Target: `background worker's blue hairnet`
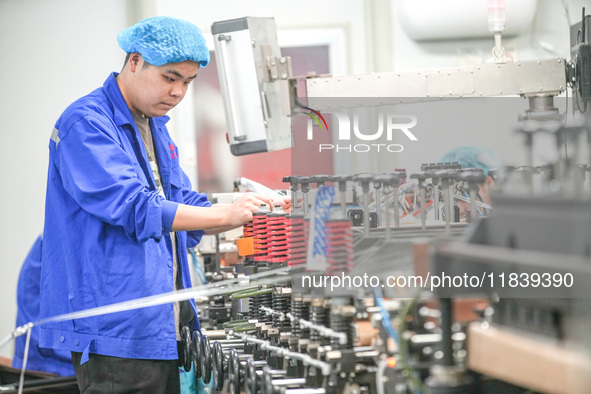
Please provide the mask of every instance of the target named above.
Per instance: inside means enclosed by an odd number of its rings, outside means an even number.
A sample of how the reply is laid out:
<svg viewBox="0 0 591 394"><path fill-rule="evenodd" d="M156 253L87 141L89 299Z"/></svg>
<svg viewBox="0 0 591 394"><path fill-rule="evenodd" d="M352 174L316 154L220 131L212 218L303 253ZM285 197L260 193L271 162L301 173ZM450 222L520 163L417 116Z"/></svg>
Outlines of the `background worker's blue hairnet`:
<svg viewBox="0 0 591 394"><path fill-rule="evenodd" d="M493 152L485 148L470 146L461 146L448 151L445 155L438 160L438 162L445 163L456 162L461 165L462 168L469 168L476 167L481 168L487 176L491 169L497 168L503 165L500 159L493 154Z"/></svg>
<svg viewBox="0 0 591 394"><path fill-rule="evenodd" d="M141 54L145 61L152 65L159 66L169 63L182 62L188 60L198 62L203 68L209 63L210 55L204 38L199 28L188 21L172 17L158 16L145 19L136 24L125 29L118 34L117 39L120 47L127 53L136 52Z"/></svg>

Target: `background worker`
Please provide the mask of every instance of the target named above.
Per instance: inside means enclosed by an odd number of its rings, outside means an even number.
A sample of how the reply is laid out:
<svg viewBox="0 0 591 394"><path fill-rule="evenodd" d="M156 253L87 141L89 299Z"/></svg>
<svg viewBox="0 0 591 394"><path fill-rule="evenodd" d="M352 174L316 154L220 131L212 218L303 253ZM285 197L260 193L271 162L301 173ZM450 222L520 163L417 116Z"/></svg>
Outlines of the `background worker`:
<svg viewBox="0 0 591 394"><path fill-rule="evenodd" d="M461 146L453 149L444 154L437 162L448 163L455 162L460 164L461 168L480 168L487 176L484 182L479 185L479 189L477 197L480 202L491 205L490 193L494 186L494 178L488 173L492 170L502 166L501 160L491 151L485 148L473 146ZM456 200L460 211L460 218L464 218L467 212L470 208L470 203L465 201ZM476 207L480 215L484 215L485 209ZM469 197L467 194L463 197Z"/></svg>
<svg viewBox="0 0 591 394"><path fill-rule="evenodd" d="M39 321L39 313L40 307L39 302L41 278L42 239L40 235L35 241L24 261L19 276L17 288L17 315L16 326L19 327L31 322ZM71 359L71 352L63 350L45 349L39 347L39 327L33 327L31 330L26 367L30 370L53 373L63 376L71 376L75 374ZM26 334L15 338L15 349L11 367L21 369L25 358L26 342Z"/></svg>

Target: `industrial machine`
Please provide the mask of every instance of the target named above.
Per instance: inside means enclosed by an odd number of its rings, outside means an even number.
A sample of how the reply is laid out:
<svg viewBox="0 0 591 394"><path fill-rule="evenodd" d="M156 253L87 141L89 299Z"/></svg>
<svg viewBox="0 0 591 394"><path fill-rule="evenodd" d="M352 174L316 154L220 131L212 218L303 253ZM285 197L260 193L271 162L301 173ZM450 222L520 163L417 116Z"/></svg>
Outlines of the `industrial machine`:
<svg viewBox="0 0 591 394"><path fill-rule="evenodd" d="M480 66L422 72L372 74L367 76L298 78L291 75L290 59L280 55L272 18L246 18L217 22L212 25L229 129L230 150L237 155L291 148L291 116L304 111L320 124L325 113L336 117L340 140L353 141L350 129L363 144L351 145L351 150L364 149L370 136L355 130L355 118L345 111L372 102L377 107L396 103L515 94L527 98L529 107L520 120L526 159L522 166L497 168L493 173L498 187L490 205L476 200L479 187L488 175L478 168L462 168L456 163L425 163L417 173L400 169L382 173L286 175L283 180L294 204L291 213L276 207L263 207L237 236L206 240L198 251L208 284L185 291L119 306L126 309L191 298L197 299L202 331L182 330L181 363L208 392L312 394L333 393L583 393L591 391L591 310L588 284L591 279L591 202L589 176L591 159L564 154L564 140L591 145L591 59L589 43L589 17L583 14L582 21L571 27L572 58L517 63L507 59L501 44L502 20L495 19L493 61ZM556 161L534 167L531 152L536 137L550 134L556 139ZM399 132L412 141L415 118L381 117L380 134ZM570 88L580 116L569 123L554 105L554 97ZM455 201L465 201L470 207L461 214ZM397 150L394 143L380 148Z"/></svg>
<svg viewBox="0 0 591 394"><path fill-rule="evenodd" d="M279 112L285 119L304 110L320 124L328 114L336 118L340 140L352 140L351 129L362 141L370 138L351 126L356 120L343 111L373 102L377 107L393 103L504 95L518 95L528 99L529 109L520 117L519 130L524 136L525 165L499 168L494 172L497 188L491 205L477 201L478 186L487 177L480 169L462 169L455 163L424 163L421 171L303 176L290 175L283 178L296 203L291 214L267 210L257 213L251 225L244 227L242 242L250 238L253 246L238 264L225 268L226 277L241 278L253 287L202 300L203 334L185 332L187 369L192 363L197 376L220 390L272 393L415 393L466 393L587 392L591 386L591 349L587 333L591 327L588 284L591 273L589 226L589 159L564 154L564 142L591 143L591 121L587 106L591 98L588 17L583 14L582 21L571 27L572 60L555 59L516 63L506 58L499 39L503 28L495 27L494 61L479 66L422 72L372 74L368 76L295 78L286 71L278 78L277 63L290 64L276 52L257 62L269 80L283 81L277 100L290 110ZM533 166L532 144L540 135L552 135L556 142L556 161L542 166ZM571 87L579 116L567 122L555 105L554 97ZM413 119L385 119L379 132L398 130L412 140ZM257 21L248 18L230 22L257 31ZM459 216L456 200L471 204L464 218ZM250 104L265 109L268 97ZM267 128L268 142L280 130ZM258 285L260 278L272 278L270 284ZM219 42L232 43L226 36L217 36ZM250 134L246 122L239 133ZM350 150L366 148L352 144Z"/></svg>

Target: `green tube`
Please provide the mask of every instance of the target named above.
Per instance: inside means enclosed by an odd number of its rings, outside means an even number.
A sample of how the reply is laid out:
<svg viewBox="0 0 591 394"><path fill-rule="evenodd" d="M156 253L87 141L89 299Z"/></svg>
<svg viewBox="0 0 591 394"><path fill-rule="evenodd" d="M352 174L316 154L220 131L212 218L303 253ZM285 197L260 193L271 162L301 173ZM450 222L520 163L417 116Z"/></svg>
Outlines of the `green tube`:
<svg viewBox="0 0 591 394"><path fill-rule="evenodd" d="M225 328L233 328L237 326L241 326L245 324L250 324L254 325L254 323L248 323L248 320L236 320L232 321L229 321L222 324L222 327Z"/></svg>
<svg viewBox="0 0 591 394"><path fill-rule="evenodd" d="M253 290L249 289L237 292L232 294L232 299L239 299L256 296L266 294L272 293L273 289L271 288L267 288L269 289Z"/></svg>
<svg viewBox="0 0 591 394"><path fill-rule="evenodd" d="M255 328L254 324L247 324L249 325L239 326L238 326L232 329L235 332L247 332L257 331L253 329Z"/></svg>

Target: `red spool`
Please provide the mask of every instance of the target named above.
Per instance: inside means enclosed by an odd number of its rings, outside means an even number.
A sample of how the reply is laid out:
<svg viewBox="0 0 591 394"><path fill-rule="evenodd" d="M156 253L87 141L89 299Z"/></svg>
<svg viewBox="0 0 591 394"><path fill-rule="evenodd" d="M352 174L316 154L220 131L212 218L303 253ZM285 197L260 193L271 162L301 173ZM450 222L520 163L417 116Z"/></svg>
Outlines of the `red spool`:
<svg viewBox="0 0 591 394"><path fill-rule="evenodd" d="M288 260L289 256L289 244L290 230L287 225L287 215L283 213L272 213L267 216L268 240L268 261L271 263L282 263Z"/></svg>
<svg viewBox="0 0 591 394"><path fill-rule="evenodd" d="M267 217L267 212L257 212L253 214L253 218L252 225L254 241L254 260L258 262L261 261L267 261L268 253L268 240Z"/></svg>
<svg viewBox="0 0 591 394"><path fill-rule="evenodd" d="M309 221L305 220L302 215L292 215L289 220L291 227L289 249L290 258L289 265L294 265L305 264L306 262Z"/></svg>
<svg viewBox="0 0 591 394"><path fill-rule="evenodd" d="M354 258L353 239L352 224L350 220L344 219L339 220L330 220L325 223L326 239L326 257L328 266L327 271L327 275L337 275L343 272L348 273L353 266Z"/></svg>

